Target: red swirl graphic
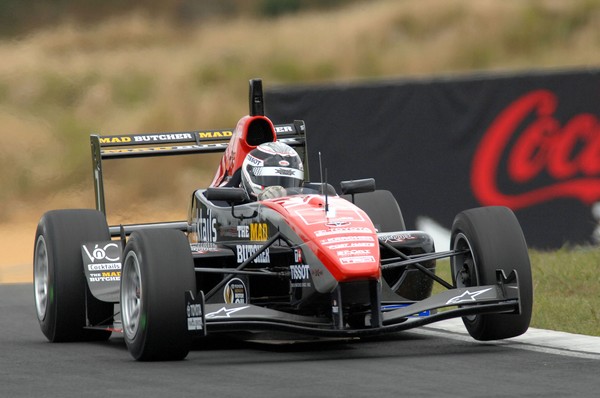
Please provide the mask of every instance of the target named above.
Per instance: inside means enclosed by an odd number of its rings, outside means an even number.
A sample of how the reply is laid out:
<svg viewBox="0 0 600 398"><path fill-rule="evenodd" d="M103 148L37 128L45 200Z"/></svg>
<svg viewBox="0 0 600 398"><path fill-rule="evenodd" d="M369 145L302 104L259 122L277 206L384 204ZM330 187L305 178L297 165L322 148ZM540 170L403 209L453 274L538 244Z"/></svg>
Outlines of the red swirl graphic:
<svg viewBox="0 0 600 398"><path fill-rule="evenodd" d="M471 174L471 184L474 195L482 205L505 205L515 210L531 206L561 197L576 198L588 205L600 200L600 122L594 114L584 113L574 116L563 125L554 117L558 102L556 95L549 90L536 90L522 96L506 108L492 123L480 142L473 158ZM502 193L497 184L497 178L502 171L506 175L518 191L526 191L516 194ZM547 186L530 188L534 180L544 172L555 182ZM504 156L507 160L507 170L499 170L500 162ZM522 126L532 115L535 119L528 125ZM515 143L508 147L511 140Z"/></svg>

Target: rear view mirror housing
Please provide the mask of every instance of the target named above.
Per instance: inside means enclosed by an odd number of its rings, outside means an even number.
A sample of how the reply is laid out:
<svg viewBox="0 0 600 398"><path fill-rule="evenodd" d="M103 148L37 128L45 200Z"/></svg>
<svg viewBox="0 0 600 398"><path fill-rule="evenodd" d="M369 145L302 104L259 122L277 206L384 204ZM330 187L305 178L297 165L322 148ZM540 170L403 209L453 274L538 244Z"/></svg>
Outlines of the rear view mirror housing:
<svg viewBox="0 0 600 398"><path fill-rule="evenodd" d="M375 191L376 187L374 178L366 178L368 179L352 180L343 181L340 183L342 194L349 194L353 195L359 193L371 192Z"/></svg>
<svg viewBox="0 0 600 398"><path fill-rule="evenodd" d="M224 201L230 204L237 204L245 202L248 198L246 192L243 188L233 187L211 187L206 190L205 196L208 200L213 201Z"/></svg>

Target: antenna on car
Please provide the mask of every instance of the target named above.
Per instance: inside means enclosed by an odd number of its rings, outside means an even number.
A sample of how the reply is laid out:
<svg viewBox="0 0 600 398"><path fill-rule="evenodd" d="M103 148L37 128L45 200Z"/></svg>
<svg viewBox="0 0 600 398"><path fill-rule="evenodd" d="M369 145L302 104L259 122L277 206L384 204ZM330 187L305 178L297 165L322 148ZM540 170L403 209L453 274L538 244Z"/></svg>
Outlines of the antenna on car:
<svg viewBox="0 0 600 398"><path fill-rule="evenodd" d="M262 79L251 79L249 82L250 87L249 88L249 116L264 116L264 105L263 96Z"/></svg>
<svg viewBox="0 0 600 398"><path fill-rule="evenodd" d="M326 216L329 212L328 201L328 192L327 185L328 187L327 178L327 169L325 169L325 180L324 184L322 184L324 192L325 192L325 208Z"/></svg>
<svg viewBox="0 0 600 398"><path fill-rule="evenodd" d="M325 209L326 215L329 211L328 206L328 198L326 186L327 182L327 170L325 170L325 182L323 179L323 175L322 158L320 150L318 153L319 159L320 172L321 186L321 195L325 195Z"/></svg>
<svg viewBox="0 0 600 398"><path fill-rule="evenodd" d="M321 192L320 192L323 196L324 192L323 181L323 176L322 159L321 153L319 150L318 154L319 160L320 173L321 187Z"/></svg>

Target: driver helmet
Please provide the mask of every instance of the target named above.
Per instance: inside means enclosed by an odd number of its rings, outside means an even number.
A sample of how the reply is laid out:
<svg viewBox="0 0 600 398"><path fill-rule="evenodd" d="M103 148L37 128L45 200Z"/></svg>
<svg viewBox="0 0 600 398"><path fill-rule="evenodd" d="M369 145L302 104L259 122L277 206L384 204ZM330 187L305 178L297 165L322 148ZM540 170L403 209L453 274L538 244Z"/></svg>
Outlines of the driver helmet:
<svg viewBox="0 0 600 398"><path fill-rule="evenodd" d="M302 186L304 175L302 162L297 152L292 148L286 144L279 142L268 142L259 145L246 156L242 165L242 170L241 185L247 192L251 200L257 200L259 196L267 187L274 186L280 186L287 189Z"/></svg>

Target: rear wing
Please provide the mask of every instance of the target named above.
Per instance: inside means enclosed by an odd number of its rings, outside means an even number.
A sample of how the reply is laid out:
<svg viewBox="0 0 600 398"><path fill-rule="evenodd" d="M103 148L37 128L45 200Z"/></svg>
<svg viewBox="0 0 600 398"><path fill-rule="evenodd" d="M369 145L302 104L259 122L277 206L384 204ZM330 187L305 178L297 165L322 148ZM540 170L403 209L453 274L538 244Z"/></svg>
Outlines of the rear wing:
<svg viewBox="0 0 600 398"><path fill-rule="evenodd" d="M181 132L152 133L121 135L91 135L90 139L92 147L92 156L98 155L98 159L131 158L190 154L199 153L214 153L223 152L233 134L233 128L223 130L212 130ZM305 126L303 121L295 121L289 124L274 125L278 140L298 149L304 147L305 137Z"/></svg>
<svg viewBox="0 0 600 398"><path fill-rule="evenodd" d="M106 214L106 208L103 178L102 161L112 159L135 158L224 152L236 130L232 129L221 129L219 130L207 130L180 132L148 133L119 135L104 135L92 134L90 138L95 194L96 209ZM296 119L293 123L274 125L276 139L295 148L303 160L305 167L305 175L308 179L308 167L306 130L304 122ZM262 92L262 83L259 79L250 80L250 117L263 116L264 110Z"/></svg>

